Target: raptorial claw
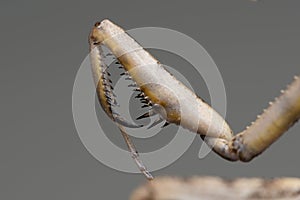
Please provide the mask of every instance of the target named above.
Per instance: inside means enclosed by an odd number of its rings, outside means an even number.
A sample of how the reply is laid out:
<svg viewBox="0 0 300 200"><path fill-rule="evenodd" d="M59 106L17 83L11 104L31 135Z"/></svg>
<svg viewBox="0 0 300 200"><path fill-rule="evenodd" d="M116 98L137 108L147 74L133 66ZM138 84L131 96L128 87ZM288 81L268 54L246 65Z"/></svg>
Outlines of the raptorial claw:
<svg viewBox="0 0 300 200"><path fill-rule="evenodd" d="M139 159L134 147L124 130L123 126L134 128L142 127L128 121L112 111L112 104L116 103L112 93L113 88L109 81L109 75L106 70L108 68L103 61L104 57L101 47L105 45L118 60L115 64L121 64L125 71L122 75L133 78L134 84L127 85L141 92L137 96L144 104L142 108L150 106L152 110L161 115L147 128L149 129L165 120L167 122L161 127L166 127L170 122L179 125L193 132L200 134L204 140L213 150L226 159L248 161L262 152L276 140L293 124L300 118L300 80L297 76L293 83L268 107L248 129L234 136L232 130L220 114L219 114L204 101L167 71L161 63L152 56L122 29L108 20L96 24L92 30L90 37L91 59L93 73L97 89L98 98L102 107L106 113L113 121L117 123L138 166L148 179L152 178ZM145 114L136 119L142 119L151 115Z"/></svg>

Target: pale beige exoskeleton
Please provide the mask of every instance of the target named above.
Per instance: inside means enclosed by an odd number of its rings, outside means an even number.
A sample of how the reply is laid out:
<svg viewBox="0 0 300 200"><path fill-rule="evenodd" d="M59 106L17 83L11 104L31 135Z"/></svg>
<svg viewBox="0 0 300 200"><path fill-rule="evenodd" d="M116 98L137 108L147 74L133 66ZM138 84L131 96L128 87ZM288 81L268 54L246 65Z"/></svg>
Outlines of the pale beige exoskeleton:
<svg viewBox="0 0 300 200"><path fill-rule="evenodd" d="M269 200L273 199L280 200L300 200L300 178L292 178L286 177L269 179L257 178L250 178L224 179L219 177L203 176L198 177L194 176L190 178L168 177L160 177L151 182L145 183L134 191L129 199L132 200L203 200L201 199L210 200L231 200L235 199L242 200Z"/></svg>
<svg viewBox="0 0 300 200"><path fill-rule="evenodd" d="M164 68L160 63L119 27L108 20L103 20L102 22L96 23L91 32L89 38L91 63L99 102L106 113L118 126L140 170L145 174L148 179L152 179L151 175L146 169L138 157L137 152L129 137L126 133L124 127L135 127L136 125L127 122L124 118L113 112L112 107L116 100L113 94L109 81L109 74L106 66L103 60L104 56L102 50L102 45L106 46L118 60L131 78L136 83L137 90L141 91L140 95L147 104L153 108L151 112L140 117L146 117L156 113L168 123L174 123L199 134L210 147L217 153L224 158L233 161L239 160L244 161L249 161L262 152L276 140L292 125L300 118L300 78L295 77L295 79L282 94L271 103L268 109L263 112L251 126L237 135L233 135L232 131L229 126L222 117L200 98L168 72Z"/></svg>

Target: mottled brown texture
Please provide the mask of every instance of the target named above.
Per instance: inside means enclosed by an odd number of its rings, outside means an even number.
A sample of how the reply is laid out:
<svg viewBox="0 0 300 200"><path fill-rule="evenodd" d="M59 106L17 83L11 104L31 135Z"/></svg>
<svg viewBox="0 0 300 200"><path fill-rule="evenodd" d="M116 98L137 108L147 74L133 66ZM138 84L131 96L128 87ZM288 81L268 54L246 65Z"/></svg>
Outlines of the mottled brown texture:
<svg viewBox="0 0 300 200"><path fill-rule="evenodd" d="M271 179L249 178L240 178L232 180L223 179L218 177L194 177L186 179L171 177L160 177L140 187L132 193L130 200L203 200L201 199L210 200L230 200L228 199L253 200L271 199L282 200L293 200L300 199L300 178L281 178Z"/></svg>

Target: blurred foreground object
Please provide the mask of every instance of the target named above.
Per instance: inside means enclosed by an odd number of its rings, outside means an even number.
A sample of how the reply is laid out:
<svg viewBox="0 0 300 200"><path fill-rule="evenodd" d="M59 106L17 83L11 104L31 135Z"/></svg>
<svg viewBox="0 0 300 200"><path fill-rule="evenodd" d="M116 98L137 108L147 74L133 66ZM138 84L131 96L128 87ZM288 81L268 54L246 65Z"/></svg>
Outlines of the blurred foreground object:
<svg viewBox="0 0 300 200"><path fill-rule="evenodd" d="M225 200L230 199L253 200L269 199L284 200L300 200L300 178L284 178L268 179L252 178L224 179L217 177L195 177L186 179L171 177L160 177L140 187L132 193L130 200L198 200L202 199L209 200Z"/></svg>

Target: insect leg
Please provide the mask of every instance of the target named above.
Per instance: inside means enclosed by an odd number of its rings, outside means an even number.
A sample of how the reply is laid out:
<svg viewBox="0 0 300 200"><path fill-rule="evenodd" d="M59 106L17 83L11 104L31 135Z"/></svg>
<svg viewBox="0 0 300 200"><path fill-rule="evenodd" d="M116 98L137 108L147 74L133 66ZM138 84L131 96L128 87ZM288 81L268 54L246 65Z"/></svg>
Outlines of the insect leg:
<svg viewBox="0 0 300 200"><path fill-rule="evenodd" d="M274 102L270 102L269 108L263 111L262 115L258 116L256 121L252 125L242 132L236 135L231 142L230 145L233 150L236 151L241 161L249 161L253 158L261 153L274 142L297 121L299 120L300 116L300 78L295 76L295 80L289 85L285 91L282 91L282 95L276 98Z"/></svg>
<svg viewBox="0 0 300 200"><path fill-rule="evenodd" d="M117 103L116 98L114 95L112 87L109 80L109 74L107 70L108 68L103 59L104 57L102 49L100 44L96 43L91 39L90 40L90 58L92 69L93 76L96 87L97 94L99 102L101 106L107 115L114 121L124 126L132 128L136 128L141 127L141 125L137 125L132 123L128 121L113 110L113 106L118 104Z"/></svg>
<svg viewBox="0 0 300 200"><path fill-rule="evenodd" d="M148 180L152 180L153 178L153 177L149 171L148 172L145 166L141 160L140 161L139 155L132 141L131 141L130 137L125 131L124 127L120 125L118 125L119 128L126 143L130 152L132 157L137 165L140 171L145 175Z"/></svg>
<svg viewBox="0 0 300 200"><path fill-rule="evenodd" d="M263 114L257 117L257 120L248 127L243 131L230 139L225 139L213 137L207 137L201 136L204 141L217 153L224 158L232 161L236 160L240 160L246 162L250 161L255 157L260 154L279 138L283 134L300 118L300 78L296 77L295 76L295 80L288 87L285 91L282 91L282 95L275 99L275 101L270 103L269 109L264 110Z"/></svg>

